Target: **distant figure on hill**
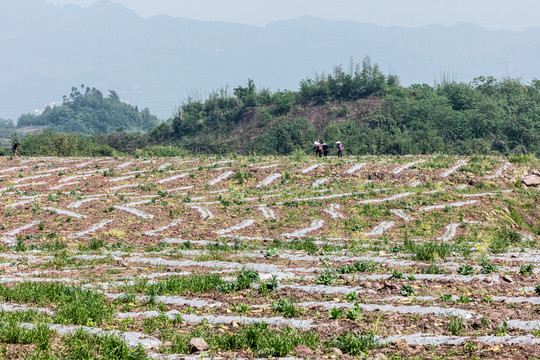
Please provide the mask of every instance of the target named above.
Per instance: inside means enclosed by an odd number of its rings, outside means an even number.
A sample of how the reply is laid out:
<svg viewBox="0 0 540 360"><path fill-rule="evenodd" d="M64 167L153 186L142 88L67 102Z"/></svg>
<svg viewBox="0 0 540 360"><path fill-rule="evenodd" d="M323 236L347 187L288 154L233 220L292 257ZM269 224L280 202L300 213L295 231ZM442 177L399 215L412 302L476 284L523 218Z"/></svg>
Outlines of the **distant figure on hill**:
<svg viewBox="0 0 540 360"><path fill-rule="evenodd" d="M314 146L313 150L315 151L315 155L318 155L320 158L322 155L322 146L317 140L314 144Z"/></svg>
<svg viewBox="0 0 540 360"><path fill-rule="evenodd" d="M342 157L342 153L344 149L344 148L343 144L339 141L336 142L337 149L337 153L338 157Z"/></svg>
<svg viewBox="0 0 540 360"><path fill-rule="evenodd" d="M323 143L322 146L322 150L324 154L325 158L328 155L329 147L326 143Z"/></svg>
<svg viewBox="0 0 540 360"><path fill-rule="evenodd" d="M12 147L12 151L14 159L15 158L20 157L20 154L19 154L17 149L20 144L19 142L15 142Z"/></svg>

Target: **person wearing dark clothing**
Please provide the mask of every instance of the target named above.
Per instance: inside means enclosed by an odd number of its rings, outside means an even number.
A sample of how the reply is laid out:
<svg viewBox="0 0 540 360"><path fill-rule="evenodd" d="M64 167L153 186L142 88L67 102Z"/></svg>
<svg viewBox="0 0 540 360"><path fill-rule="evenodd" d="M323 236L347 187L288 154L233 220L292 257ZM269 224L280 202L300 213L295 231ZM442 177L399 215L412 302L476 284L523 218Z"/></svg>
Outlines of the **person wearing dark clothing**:
<svg viewBox="0 0 540 360"><path fill-rule="evenodd" d="M322 150L323 152L322 146L319 142L315 142L314 144L314 148L313 148L315 152L316 156L322 157Z"/></svg>
<svg viewBox="0 0 540 360"><path fill-rule="evenodd" d="M342 153L344 149L344 148L343 144L339 141L336 142L337 150L338 157L342 157Z"/></svg>
<svg viewBox="0 0 540 360"><path fill-rule="evenodd" d="M322 146L322 150L324 154L325 158L328 155L329 147L326 143L323 143Z"/></svg>
<svg viewBox="0 0 540 360"><path fill-rule="evenodd" d="M12 147L12 149L13 157L16 158L17 156L20 157L20 155L17 150L17 149L20 144L19 142L15 142Z"/></svg>

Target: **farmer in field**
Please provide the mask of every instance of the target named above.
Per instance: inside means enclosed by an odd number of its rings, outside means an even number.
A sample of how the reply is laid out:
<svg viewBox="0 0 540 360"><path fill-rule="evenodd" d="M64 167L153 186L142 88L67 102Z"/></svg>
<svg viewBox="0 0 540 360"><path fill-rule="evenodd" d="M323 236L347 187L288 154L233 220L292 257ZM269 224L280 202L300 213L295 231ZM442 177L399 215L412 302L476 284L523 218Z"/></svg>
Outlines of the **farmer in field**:
<svg viewBox="0 0 540 360"><path fill-rule="evenodd" d="M344 148L343 144L339 141L336 142L337 150L338 157L342 157L342 153L344 149Z"/></svg>
<svg viewBox="0 0 540 360"><path fill-rule="evenodd" d="M329 147L330 146L325 143L323 143L322 146L322 150L324 154L325 158L328 155Z"/></svg>
<svg viewBox="0 0 540 360"><path fill-rule="evenodd" d="M17 149L20 144L19 142L15 142L12 147L12 151L14 159L15 158L20 157L20 154L19 154Z"/></svg>
<svg viewBox="0 0 540 360"><path fill-rule="evenodd" d="M313 148L315 152L315 155L318 155L320 158L322 155L322 146L317 140L314 144L314 148Z"/></svg>

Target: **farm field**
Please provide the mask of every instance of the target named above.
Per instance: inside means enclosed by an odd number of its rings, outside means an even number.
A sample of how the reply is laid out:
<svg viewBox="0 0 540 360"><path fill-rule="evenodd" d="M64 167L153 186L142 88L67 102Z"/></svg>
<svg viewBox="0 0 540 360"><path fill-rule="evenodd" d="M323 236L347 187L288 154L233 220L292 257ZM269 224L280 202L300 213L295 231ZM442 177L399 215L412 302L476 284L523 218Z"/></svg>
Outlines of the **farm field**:
<svg viewBox="0 0 540 360"><path fill-rule="evenodd" d="M0 359L166 359L235 358L367 358L378 359L445 358L540 358L540 188L524 186L522 179L539 171L540 161L532 158L435 156L315 158L311 157L217 157L140 159L88 158L60 158L0 159ZM203 338L210 349L201 352L189 344L191 338Z"/></svg>

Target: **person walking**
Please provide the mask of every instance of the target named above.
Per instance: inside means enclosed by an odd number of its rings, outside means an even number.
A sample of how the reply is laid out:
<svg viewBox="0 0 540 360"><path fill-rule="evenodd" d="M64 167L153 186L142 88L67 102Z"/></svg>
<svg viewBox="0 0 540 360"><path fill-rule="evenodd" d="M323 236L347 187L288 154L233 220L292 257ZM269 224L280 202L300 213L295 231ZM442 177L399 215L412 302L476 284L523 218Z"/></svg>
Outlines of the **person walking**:
<svg viewBox="0 0 540 360"><path fill-rule="evenodd" d="M344 148L343 144L339 141L336 142L337 148L337 153L338 157L342 157L342 153L344 149Z"/></svg>

